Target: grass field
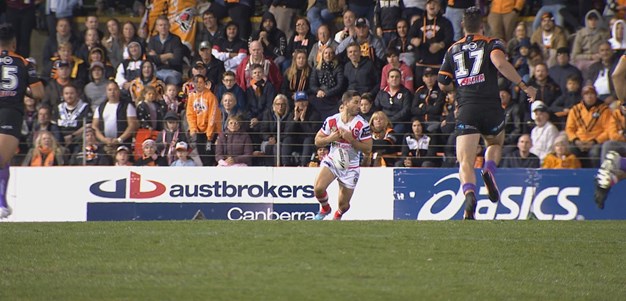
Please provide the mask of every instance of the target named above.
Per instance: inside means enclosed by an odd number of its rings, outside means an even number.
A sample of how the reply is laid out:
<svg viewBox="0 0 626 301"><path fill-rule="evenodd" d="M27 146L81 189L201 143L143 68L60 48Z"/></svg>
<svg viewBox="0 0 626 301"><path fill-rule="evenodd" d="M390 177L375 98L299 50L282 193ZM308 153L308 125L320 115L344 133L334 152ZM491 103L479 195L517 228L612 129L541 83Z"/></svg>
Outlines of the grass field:
<svg viewBox="0 0 626 301"><path fill-rule="evenodd" d="M0 300L472 300L626 300L626 222L610 221L549 222L529 221L501 222L426 222L404 221L334 222L264 222L191 221L173 222L0 223Z"/></svg>

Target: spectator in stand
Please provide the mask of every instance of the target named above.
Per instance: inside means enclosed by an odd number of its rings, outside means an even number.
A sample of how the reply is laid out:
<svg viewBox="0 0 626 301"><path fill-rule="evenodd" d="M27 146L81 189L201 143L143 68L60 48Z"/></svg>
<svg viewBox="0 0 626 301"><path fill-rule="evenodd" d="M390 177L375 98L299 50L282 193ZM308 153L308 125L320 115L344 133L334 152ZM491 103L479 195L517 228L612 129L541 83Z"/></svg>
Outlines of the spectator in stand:
<svg viewBox="0 0 626 301"><path fill-rule="evenodd" d="M31 34L36 22L36 12L37 10L35 1L27 0L15 0L13 1L6 1L6 22L11 24L13 29L15 30L16 40L16 52L24 57L30 57L31 39Z"/></svg>
<svg viewBox="0 0 626 301"><path fill-rule="evenodd" d="M245 126L240 130L244 131L248 131L250 128L249 121L250 119L248 110L244 110L237 107L237 98L233 93L229 92L225 92L221 98L221 102L220 109L222 113L222 131L225 131L227 128L228 118L232 116L239 116L239 122Z"/></svg>
<svg viewBox="0 0 626 301"><path fill-rule="evenodd" d="M242 25L239 32L239 38L247 40L251 32L251 23L250 19L254 11L254 1L250 0L239 0L235 1L227 0L215 0L209 8L209 10L213 11L218 19L221 19L225 17L227 13L231 20L235 20Z"/></svg>
<svg viewBox="0 0 626 301"><path fill-rule="evenodd" d="M264 57L263 44L257 40L253 40L249 45L249 49L250 55L245 58L237 68L236 75L237 84L243 88L250 86L251 74L251 67L256 64L263 66L263 79L272 83L274 87L281 87L282 81L282 76L278 67L273 61Z"/></svg>
<svg viewBox="0 0 626 301"><path fill-rule="evenodd" d="M72 48L77 50L80 46L80 42L78 38L73 34L69 19L61 18L56 21L56 32L51 32L46 41L43 48L42 57L44 69L48 69L45 67L51 65L51 59L54 57L58 57L59 55L58 51L61 44L66 43L70 45L70 51L69 55L72 55ZM52 26L48 28L55 28L55 26Z"/></svg>
<svg viewBox="0 0 626 301"><path fill-rule="evenodd" d="M537 88L537 95L535 99L543 101L548 107L560 96L561 92L559 87L548 75L548 71L547 67L544 63L540 63L535 66L533 75L531 79L527 85ZM530 113L530 103L527 102L524 111L524 120L528 121L531 118L528 118ZM529 98L526 94L522 92L520 99L524 100Z"/></svg>
<svg viewBox="0 0 626 301"><path fill-rule="evenodd" d="M110 60L111 63L114 68L117 68L123 59L123 55L124 45L122 45L122 35L119 21L114 18L110 18L106 23L107 30L104 36L101 41L101 45L105 48L107 52L107 56Z"/></svg>
<svg viewBox="0 0 626 301"><path fill-rule="evenodd" d="M81 148L77 148L71 155L68 164L74 166L109 166L113 164L111 156L106 153L103 146L98 142L95 136L94 130L91 128L86 128L84 134L85 138Z"/></svg>
<svg viewBox="0 0 626 301"><path fill-rule="evenodd" d="M52 112L52 108L46 105L41 105L37 110L37 118L33 125L32 132L31 130L27 139L28 146L31 147L35 144L36 139L37 139L40 132L45 131L50 132L56 141L61 141L61 133L59 128L56 124L51 122Z"/></svg>
<svg viewBox="0 0 626 301"><path fill-rule="evenodd" d="M127 146L123 145L119 146L119 148L118 146L114 155L114 166L131 166L133 165L131 161L130 150Z"/></svg>
<svg viewBox="0 0 626 301"><path fill-rule="evenodd" d="M80 46L76 51L76 56L85 61L88 61L90 51L95 47L100 47L100 39L96 29L88 29L85 31L83 43Z"/></svg>
<svg viewBox="0 0 626 301"><path fill-rule="evenodd" d="M50 80L53 80L57 78L57 67L59 66L59 62L65 62L69 64L70 71L69 75L72 80L78 81L76 84L80 87L84 86L88 78L88 74L87 70L89 66L85 61L72 55L72 45L69 43L60 43L57 56L51 58L48 65L44 64L43 77Z"/></svg>
<svg viewBox="0 0 626 301"><path fill-rule="evenodd" d="M369 0L347 0L344 2L348 4L348 9L354 12L356 18L363 18L367 19L370 24L373 22L374 15L374 11L375 3Z"/></svg>
<svg viewBox="0 0 626 301"><path fill-rule="evenodd" d="M239 111L243 111L248 109L245 91L236 83L235 74L231 71L227 71L222 74L222 80L220 85L218 86L216 96L218 99L222 99L223 95L228 92L233 94L236 98L236 104L235 108Z"/></svg>
<svg viewBox="0 0 626 301"><path fill-rule="evenodd" d="M565 30L561 27L556 25L552 13L546 12L541 17L541 29L534 31L531 38L531 43L539 46L542 51L544 56L547 60L547 65L550 67L554 66L556 62L557 50L568 46L568 42Z"/></svg>
<svg viewBox="0 0 626 301"><path fill-rule="evenodd" d="M308 164L306 165L309 167L320 167L320 164L325 157L329 154L329 148L326 146L322 147L318 147L315 154L311 156L311 158Z"/></svg>
<svg viewBox="0 0 626 301"><path fill-rule="evenodd" d="M523 38L520 42L516 50L516 54L512 58L512 63L515 68L517 72L522 78L526 83L530 77L530 68L528 63L530 51L531 44L529 38Z"/></svg>
<svg viewBox="0 0 626 301"><path fill-rule="evenodd" d="M361 55L361 46L356 43L352 43L347 48L347 54L349 61L345 63L343 74L347 82L347 89L356 91L361 94L367 92L376 95L379 89L380 75L379 69L377 69L374 63L368 58Z"/></svg>
<svg viewBox="0 0 626 301"><path fill-rule="evenodd" d="M412 132L404 136L402 141L401 156L402 160L398 160L395 165L397 167L435 167L434 157L436 156L434 150L430 144L432 138L425 134L422 124L419 120L414 118L411 123Z"/></svg>
<svg viewBox="0 0 626 301"><path fill-rule="evenodd" d="M399 150L397 133L394 129L394 127L387 115L382 111L375 111L369 121L373 142L371 153L371 166L378 167L393 167L395 163L395 155ZM363 154L366 156L369 154Z"/></svg>
<svg viewBox="0 0 626 301"><path fill-rule="evenodd" d="M608 41L610 44L614 52L616 57L618 57L622 55L626 49L626 36L625 32L626 28L626 22L623 20L617 20L611 28L611 37Z"/></svg>
<svg viewBox="0 0 626 301"><path fill-rule="evenodd" d="M272 108L265 111L262 120L260 133L263 137L261 147L261 151L264 155L261 161L261 166L284 166L288 162L284 162L285 157L281 157L282 162L277 163L275 158L277 142L278 131L280 128L282 140L289 135L286 132L286 126L288 119L288 100L286 96L279 93L274 99L272 104ZM280 127L278 127L278 123L280 123Z"/></svg>
<svg viewBox="0 0 626 301"><path fill-rule="evenodd" d="M541 167L547 169L577 169L582 167L581 162L577 157L577 156L569 151L567 137L564 135L560 135L555 141L553 147L553 151L547 154L543 162Z"/></svg>
<svg viewBox="0 0 626 301"><path fill-rule="evenodd" d="M104 34L99 28L99 21L97 16L95 15L87 15L85 18L84 27L85 29L80 32L79 38L85 37L85 34L90 30L95 30L96 32L98 42L103 39L104 35ZM84 40L80 42L85 42L85 40Z"/></svg>
<svg viewBox="0 0 626 301"><path fill-rule="evenodd" d="M587 71L584 75L584 83L593 85L598 93L598 97L600 101L606 101L607 104L615 100L615 90L611 76L616 66L617 62L614 58L614 53L611 48L610 43L605 41L601 43L601 44L598 48L600 60L595 62L590 65Z"/></svg>
<svg viewBox="0 0 626 301"><path fill-rule="evenodd" d="M195 142L200 158L204 166L215 166L214 150L212 146L221 130L222 118L217 99L213 93L206 87L206 78L202 75L195 75L194 80L195 91L188 96L186 111L186 115L189 127L190 138L192 142Z"/></svg>
<svg viewBox="0 0 626 301"><path fill-rule="evenodd" d="M207 78L211 91L215 93L216 90L221 78L221 76L225 71L224 63L213 56L212 52L212 43L209 41L204 41L200 43L198 50L198 55L193 61L198 61L202 62L206 70L205 75Z"/></svg>
<svg viewBox="0 0 626 301"><path fill-rule="evenodd" d="M548 14L555 16L557 18L554 20L558 26L564 26L564 19L560 12L565 9L567 9L566 5L568 4L566 0L542 0L542 5L538 11L533 22L533 30L537 29L542 21L540 18Z"/></svg>
<svg viewBox="0 0 626 301"><path fill-rule="evenodd" d="M323 50L329 47L336 49L339 44L335 40L331 39L330 29L328 25L322 24L317 31L317 42L314 43L309 53L308 58L308 63L313 69L321 62Z"/></svg>
<svg viewBox="0 0 626 301"><path fill-rule="evenodd" d="M392 1L384 0L377 0L374 10L374 27L376 30L376 35L382 38L384 47L385 46L386 48L390 41L396 38L396 24L398 20L402 18L403 3L399 0Z"/></svg>
<svg viewBox="0 0 626 301"><path fill-rule="evenodd" d="M408 66L402 61L400 59L398 49L389 47L386 54L388 64L384 66L382 70L381 77L380 89L384 89L387 85L387 75L390 69L396 69L400 70L401 74L401 81L402 85L410 91L414 91L414 81L412 68Z"/></svg>
<svg viewBox="0 0 626 301"><path fill-rule="evenodd" d="M570 64L570 52L569 48L565 47L557 48L556 62L557 64L549 68L549 77L553 79L559 86L562 91L567 91L567 82L571 76L575 76L582 80L582 74L580 70L576 67Z"/></svg>
<svg viewBox="0 0 626 301"><path fill-rule="evenodd" d="M610 110L607 105L598 100L597 93L593 86L585 86L582 91L583 98L581 102L574 106L569 112L565 129L567 137L570 142L569 149L571 153L582 159L583 167L590 168L597 168L599 165L600 154L602 143L609 139L609 128L612 117Z"/></svg>
<svg viewBox="0 0 626 301"><path fill-rule="evenodd" d="M328 0L308 0L306 15L307 19L311 22L311 33L316 33L319 27L323 24L331 24L334 20L338 13L339 13L345 8L340 5L346 1Z"/></svg>
<svg viewBox="0 0 626 301"><path fill-rule="evenodd" d="M196 166L196 163L189 157L190 149L187 143L183 141L181 141L176 144L175 151L176 160L172 162L171 162L170 166L179 167L191 167Z"/></svg>
<svg viewBox="0 0 626 301"><path fill-rule="evenodd" d="M418 87L422 85L421 79L425 68L430 67L437 71L440 67L447 49L453 44L454 31L452 25L449 20L442 16L441 11L441 6L438 0L428 0L426 4L426 10L425 14L416 20L411 27L409 31L410 40L412 45L417 48L416 55L416 68L414 73L415 83Z"/></svg>
<svg viewBox="0 0 626 301"><path fill-rule="evenodd" d="M415 20L413 19L424 14L424 9L426 5L426 0L402 0L404 8L402 17L407 20Z"/></svg>
<svg viewBox="0 0 626 301"><path fill-rule="evenodd" d="M141 64L141 75L133 80L130 85L130 93L132 101L136 104L138 103L138 99L145 86L151 86L155 88L157 92L157 98L161 98L164 93L165 89L165 83L157 78L157 74L155 72L156 67L149 61L143 61Z"/></svg>
<svg viewBox="0 0 626 301"><path fill-rule="evenodd" d="M199 51L202 42L207 41L212 45L214 45L220 37L223 37L223 29L215 15L215 13L209 10L207 10L202 13L202 22L196 22L197 26L194 49L197 51Z"/></svg>
<svg viewBox="0 0 626 301"><path fill-rule="evenodd" d="M130 93L131 85L132 81L142 75L143 53L143 49L140 43L135 41L133 41L128 44L127 49L130 57L124 59L120 65L118 66L115 78L115 82L120 86L122 90L122 94L126 97L130 97Z"/></svg>
<svg viewBox="0 0 626 301"><path fill-rule="evenodd" d="M528 34L528 30L525 22L521 21L515 27L514 35L511 39L507 41L507 46L506 48L508 57L511 58L519 54L519 47L522 40L526 38L530 38Z"/></svg>
<svg viewBox="0 0 626 301"><path fill-rule="evenodd" d="M289 68L285 72L282 87L280 87L280 93L288 96L291 100L295 100L295 93L299 91L309 91L309 79L313 70L307 63L307 54L305 49L297 49L293 54L293 59ZM290 101L290 110L294 107L293 101Z"/></svg>
<svg viewBox="0 0 626 301"><path fill-rule="evenodd" d="M170 165L176 160L177 154L176 145L181 142L187 142L188 140L186 133L181 128L179 115L173 111L169 111L164 115L163 130L157 135L156 139L157 151L161 157L165 157Z"/></svg>
<svg viewBox="0 0 626 301"><path fill-rule="evenodd" d="M370 59L374 64L378 68L382 67L385 54L385 47L383 44L382 40L370 32L368 21L362 17L356 20L356 35L344 39L339 45L336 50L336 54L342 57L347 54L347 51L351 44L356 44L360 49L360 55ZM347 60L350 60L349 55Z"/></svg>
<svg viewBox="0 0 626 301"><path fill-rule="evenodd" d="M601 16L596 10L590 10L585 17L585 26L576 32L572 52L572 60L574 65L581 70L585 70L594 62L601 58L598 49L602 42L608 41L609 36L609 32L600 26L602 21Z"/></svg>
<svg viewBox="0 0 626 301"><path fill-rule="evenodd" d="M510 40L513 35L514 28L521 11L524 7L524 0L493 0L491 4L488 20L491 30L491 36L506 41Z"/></svg>
<svg viewBox="0 0 626 301"><path fill-rule="evenodd" d="M387 50L392 48L396 50L399 55L399 60L403 62L412 69L415 64L415 52L416 48L410 42L410 38L408 32L410 25L408 21L404 19L400 19L396 24L396 37L390 41L387 46Z"/></svg>
<svg viewBox="0 0 626 301"><path fill-rule="evenodd" d="M62 140L57 140L61 143L71 152L73 153L82 138L83 133L86 124L89 129L93 116L93 112L90 106L79 98L78 89L73 85L69 84L63 88L63 102L59 104L54 112L53 117L61 132Z"/></svg>
<svg viewBox="0 0 626 301"><path fill-rule="evenodd" d="M530 152L532 146L532 142L529 134L523 134L518 138L517 145L518 151L514 151L504 156L501 162L500 167L507 168L540 168L540 159L535 155Z"/></svg>
<svg viewBox="0 0 626 301"><path fill-rule="evenodd" d="M285 63L287 62L291 63L295 50L304 50L307 56L312 51L313 46L317 44L317 40L315 36L311 33L309 21L304 17L298 17L295 24L295 33L289 39L285 53L288 60L282 65L286 67L282 69L285 69L290 65ZM327 35L328 39L331 36Z"/></svg>
<svg viewBox="0 0 626 301"><path fill-rule="evenodd" d="M276 27L285 33L287 37L291 37L294 33L295 21L298 15L299 15L299 11L303 11L306 7L307 3L305 1L291 0L269 0L264 2L270 2L269 11L275 16L276 20Z"/></svg>
<svg viewBox="0 0 626 301"><path fill-rule="evenodd" d="M555 121L559 128L564 128L565 123L570 110L573 106L580 102L580 100L582 97L580 87L581 89L581 79L577 74L572 74L567 80L566 89L564 93L556 99L556 100L550 107L550 111L553 112L556 117Z"/></svg>
<svg viewBox="0 0 626 301"><path fill-rule="evenodd" d="M431 68L426 68L424 72L421 80L424 84L416 89L410 108L410 116L416 117L422 124L427 132L432 133L440 132L440 126L445 103L445 94L441 91L437 82L437 72ZM438 138L433 137L435 141Z"/></svg>
<svg viewBox="0 0 626 301"><path fill-rule="evenodd" d="M90 104L92 111L95 111L100 105L106 101L106 87L109 81L104 78L104 65L100 62L91 62L90 71L90 77L91 81L85 86L84 91L85 100Z"/></svg>
<svg viewBox="0 0 626 301"><path fill-rule="evenodd" d="M134 166L169 166L166 158L159 155L156 151L156 142L152 139L145 139L142 144L142 149L143 153L141 157L135 162Z"/></svg>
<svg viewBox="0 0 626 301"><path fill-rule="evenodd" d="M252 160L253 146L252 141L248 133L241 130L241 125L242 121L236 114L228 117L227 122L227 126L224 132L220 133L217 139L216 146L216 154L217 166L225 167L244 166L252 166Z"/></svg>
<svg viewBox="0 0 626 301"><path fill-rule="evenodd" d="M206 68L204 64L201 60L198 60L192 63L192 67L190 71L191 76L189 80L183 84L181 90L180 97L183 103L186 103L189 95L195 91L195 87L193 78L197 75L201 75L206 77ZM211 82L207 82L207 89L211 89Z"/></svg>
<svg viewBox="0 0 626 301"><path fill-rule="evenodd" d="M559 135L559 131L555 125L550 122L550 113L548 108L542 101L534 101L532 110L533 108L535 126L531 131L530 137L532 146L531 144L530 152L538 156L541 162L543 162L547 154L553 150L553 146L556 139Z"/></svg>
<svg viewBox="0 0 626 301"><path fill-rule="evenodd" d="M42 167L55 166L62 166L65 164L66 150L58 144L52 133L42 130L37 137L35 144L27 153L23 161L22 166Z"/></svg>
<svg viewBox="0 0 626 301"><path fill-rule="evenodd" d="M315 150L314 141L315 132L320 128L322 121L320 115L314 110L309 108L309 103L307 94L302 91L296 92L294 98L295 102L294 109L290 114L287 120L286 129L287 136L283 139L281 153L286 158L282 161L288 165L295 166L305 166ZM290 155L293 161L289 165L289 159Z"/></svg>
<svg viewBox="0 0 626 301"><path fill-rule="evenodd" d="M504 128L505 132L505 136L503 148L503 153L507 153L513 150L513 146L517 141L519 145L519 138L522 133L522 128L523 124L521 119L522 115L519 104L516 102L512 101L511 93L510 90L505 87L500 89L499 94L501 101L502 107L504 110L505 116L504 120L505 124Z"/></svg>
<svg viewBox="0 0 626 301"><path fill-rule="evenodd" d="M393 130L401 135L407 132L408 128L407 123L410 119L411 113L411 102L413 98L413 94L401 84L402 76L400 70L396 69L391 69L387 74L387 87L379 91L373 106L378 110L382 110L385 114L394 125Z"/></svg>
<svg viewBox="0 0 626 301"><path fill-rule="evenodd" d="M263 55L264 57L273 61L279 66L286 60L287 38L283 32L276 28L276 22L273 14L266 10L262 17L259 29L250 36L249 42L254 41L260 42L263 48Z"/></svg>
<svg viewBox="0 0 626 301"><path fill-rule="evenodd" d="M179 89L180 90L178 86L173 84L169 84L171 85L166 85L166 89L163 98L166 104L168 112L171 111L178 113L184 109L184 105L181 100L179 93Z"/></svg>
<svg viewBox="0 0 626 301"><path fill-rule="evenodd" d="M466 9L477 4L475 0L453 0L451 1L447 1L447 7L445 8L445 12L443 16L448 19L451 23L453 27L454 32L454 36L453 40L456 41L460 40L464 35L462 24L462 19L465 9Z"/></svg>
<svg viewBox="0 0 626 301"><path fill-rule="evenodd" d="M62 102L63 87L70 84L75 84L70 77L70 64L65 61L57 61L57 65L56 68L57 70L55 79L49 82L48 83L45 88L45 95L42 101L42 103L54 108L60 103Z"/></svg>
<svg viewBox="0 0 626 301"><path fill-rule="evenodd" d="M375 97L369 93L365 93L361 95L360 105L359 106L360 110L359 115L361 115L362 116L364 120L370 120L375 110L374 107L374 103Z"/></svg>
<svg viewBox="0 0 626 301"><path fill-rule="evenodd" d="M170 24L168 18L164 15L160 15L156 21L156 30L158 34L150 38L147 48L147 56L148 60L154 63L156 67L156 73L158 78L166 83L178 84L182 84L182 76L183 58L185 50L180 38L177 35L170 33Z"/></svg>
<svg viewBox="0 0 626 301"><path fill-rule="evenodd" d="M266 82L263 78L263 66L256 64L251 67L252 73L252 77L250 83L246 90L246 103L251 116L257 117L262 116L265 111L271 109L270 105L277 93L275 88L271 82Z"/></svg>
<svg viewBox="0 0 626 301"><path fill-rule="evenodd" d="M347 38L351 36L356 36L356 17L353 11L349 10L345 10L342 17L344 28L338 31L335 35L334 39L338 44Z"/></svg>
<svg viewBox="0 0 626 301"><path fill-rule="evenodd" d="M224 67L226 71L235 71L247 55L246 42L238 36L239 26L234 22L232 21L227 24L222 37L218 38L217 42L213 44L212 54L218 59L224 62Z"/></svg>
<svg viewBox="0 0 626 301"><path fill-rule="evenodd" d="M146 129L160 131L164 128L162 122L167 111L167 105L162 99L158 99L157 90L151 86L145 86L142 90L137 102L137 106L136 111L140 129Z"/></svg>
<svg viewBox="0 0 626 301"><path fill-rule="evenodd" d="M89 52L88 58L86 62L90 68L92 62L99 62L103 64L104 74L103 73L104 78L109 79L114 79L116 73L115 69L110 62L106 55L106 50L101 46L97 46L92 48ZM90 80L89 76L89 72L85 73L87 77L82 81L86 84Z"/></svg>
<svg viewBox="0 0 626 301"><path fill-rule="evenodd" d="M343 73L344 67L340 65L335 56L335 51L333 47L326 47L322 52L322 60L316 64L312 71L309 82L309 91L312 96L309 100L311 106L320 114L320 118L324 120L329 116L336 114L338 111L345 80Z"/></svg>
<svg viewBox="0 0 626 301"><path fill-rule="evenodd" d="M107 89L107 98L106 102L100 105L94 113L92 125L99 141L105 145L105 150L112 155L119 145L130 145L132 139L135 135L135 132L138 128L135 105L120 98L120 93L119 86L114 82L109 82Z"/></svg>
<svg viewBox="0 0 626 301"><path fill-rule="evenodd" d="M123 49L122 52L122 58L127 59L131 57L131 56L128 50L128 46L133 42L138 42L142 50L142 56L143 52L144 44L141 38L137 34L137 29L134 23L130 21L126 21L122 26L122 30L121 45Z"/></svg>

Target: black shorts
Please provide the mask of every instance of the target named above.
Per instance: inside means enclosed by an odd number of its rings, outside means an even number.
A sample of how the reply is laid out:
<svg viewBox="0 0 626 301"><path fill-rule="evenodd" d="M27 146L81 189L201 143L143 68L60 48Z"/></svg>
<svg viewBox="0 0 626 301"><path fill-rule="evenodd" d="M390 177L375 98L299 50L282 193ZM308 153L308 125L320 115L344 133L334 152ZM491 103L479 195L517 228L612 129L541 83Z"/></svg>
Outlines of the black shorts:
<svg viewBox="0 0 626 301"><path fill-rule="evenodd" d="M484 136L489 136L496 135L504 129L505 123L505 115L504 111L500 106L490 105L467 104L463 106L459 107L456 118L456 124L455 129L458 136L478 133Z"/></svg>
<svg viewBox="0 0 626 301"><path fill-rule="evenodd" d="M0 134L4 134L13 136L19 139L22 135L21 134L21 130L23 122L23 115L20 111L10 108L0 108Z"/></svg>

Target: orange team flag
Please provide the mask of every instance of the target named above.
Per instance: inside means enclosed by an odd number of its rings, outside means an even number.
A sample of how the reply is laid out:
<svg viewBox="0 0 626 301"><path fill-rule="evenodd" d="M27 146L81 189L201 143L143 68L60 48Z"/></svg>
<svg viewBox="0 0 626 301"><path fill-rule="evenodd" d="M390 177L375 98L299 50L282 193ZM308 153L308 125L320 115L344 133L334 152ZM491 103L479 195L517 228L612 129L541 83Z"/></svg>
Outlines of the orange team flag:
<svg viewBox="0 0 626 301"><path fill-rule="evenodd" d="M195 44L196 27L195 25L196 7L195 9L196 1L194 0L147 0L146 3L147 10L142 23L146 25L147 27L148 36L152 36L157 34L155 27L157 17L166 14L170 22L170 32L180 37L183 44L184 44L192 51Z"/></svg>

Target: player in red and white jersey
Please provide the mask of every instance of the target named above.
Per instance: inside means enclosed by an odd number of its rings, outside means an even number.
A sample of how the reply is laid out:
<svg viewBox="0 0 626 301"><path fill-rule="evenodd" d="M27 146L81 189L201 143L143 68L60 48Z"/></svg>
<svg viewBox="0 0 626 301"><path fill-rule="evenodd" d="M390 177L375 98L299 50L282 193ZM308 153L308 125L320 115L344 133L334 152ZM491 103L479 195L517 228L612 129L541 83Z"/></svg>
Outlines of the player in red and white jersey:
<svg viewBox="0 0 626 301"><path fill-rule="evenodd" d="M3 23L0 27L0 218L4 218L12 213L7 203L7 189L10 173L9 164L17 150L24 113L24 105L23 101L25 94L39 101L44 95L43 83L37 78L34 66L28 61L14 52L16 48L16 40L15 31L11 25Z"/></svg>
<svg viewBox="0 0 626 301"><path fill-rule="evenodd" d="M330 153L320 162L321 169L315 181L314 188L315 195L320 204L321 209L314 219L321 220L331 213L331 207L328 203L327 187L337 178L339 185L338 208L333 219L338 220L350 209L350 202L360 174L359 162L361 153L371 153L373 141L371 136L369 123L359 115L360 109L360 95L355 91L346 91L342 97L342 108L340 112L327 118L315 138L315 146L322 147L330 144Z"/></svg>

